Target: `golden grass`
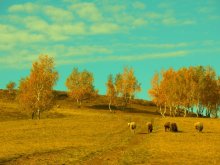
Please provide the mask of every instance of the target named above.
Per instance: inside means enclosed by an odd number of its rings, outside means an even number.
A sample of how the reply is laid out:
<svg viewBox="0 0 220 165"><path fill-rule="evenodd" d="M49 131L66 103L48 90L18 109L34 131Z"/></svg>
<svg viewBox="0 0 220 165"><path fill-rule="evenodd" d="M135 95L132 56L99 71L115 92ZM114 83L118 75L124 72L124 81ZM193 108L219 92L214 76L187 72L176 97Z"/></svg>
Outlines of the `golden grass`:
<svg viewBox="0 0 220 165"><path fill-rule="evenodd" d="M220 162L220 125L220 121L215 119L208 119L186 118L166 118L164 119L160 118L155 121L155 125L156 129L153 133L149 135L137 145L133 148L129 150L123 159L125 164L205 164L219 164ZM180 132L176 133L168 132L164 132L163 125L166 121L177 122ZM194 122L198 121L198 120L204 123L205 128L203 132L201 133L196 132L193 126Z"/></svg>
<svg viewBox="0 0 220 165"><path fill-rule="evenodd" d="M202 164L220 164L220 119L174 118L162 118L156 115L144 113L129 113L118 111L114 114L106 110L74 109L67 109L61 108L55 109L44 115L62 114L63 118L50 118L39 120L22 120L0 121L0 163L9 164L18 164L22 165L29 164L37 164L41 165L46 164ZM167 121L176 122L180 131L179 133L164 132L163 124ZM154 119L154 128L153 133L147 135L147 130L145 127L145 123L150 120ZM196 132L193 125L196 121L200 121L204 123L204 129L202 133ZM136 134L132 134L126 124L131 121L135 121L137 124Z"/></svg>

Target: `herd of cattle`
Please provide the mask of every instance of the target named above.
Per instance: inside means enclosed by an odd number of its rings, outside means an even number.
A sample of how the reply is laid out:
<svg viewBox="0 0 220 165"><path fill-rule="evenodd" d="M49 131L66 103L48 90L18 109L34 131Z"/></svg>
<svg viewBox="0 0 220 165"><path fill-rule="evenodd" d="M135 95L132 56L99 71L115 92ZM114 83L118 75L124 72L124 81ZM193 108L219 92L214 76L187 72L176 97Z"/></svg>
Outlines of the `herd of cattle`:
<svg viewBox="0 0 220 165"><path fill-rule="evenodd" d="M169 131L174 132L178 132L178 128L176 123L172 122L166 122L164 125L165 132ZM203 129L203 123L199 122L196 122L194 125L195 129L199 132L201 132ZM128 126L133 133L135 133L136 128L136 124L135 122L132 122L128 123ZM147 122L146 125L148 133L151 133L153 130L153 124L151 122Z"/></svg>

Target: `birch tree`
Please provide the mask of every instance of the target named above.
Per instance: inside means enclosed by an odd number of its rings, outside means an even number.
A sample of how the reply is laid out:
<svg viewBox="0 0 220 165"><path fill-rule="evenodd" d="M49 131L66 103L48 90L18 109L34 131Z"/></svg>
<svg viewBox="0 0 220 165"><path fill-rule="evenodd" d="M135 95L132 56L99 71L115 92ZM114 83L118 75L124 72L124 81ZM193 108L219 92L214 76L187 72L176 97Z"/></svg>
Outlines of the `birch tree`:
<svg viewBox="0 0 220 165"><path fill-rule="evenodd" d="M179 108L184 112L184 117L191 111L192 113L195 106L196 108L196 113L197 117L200 116L205 115L209 118L211 115L218 116L219 106L219 97L220 99L219 90L219 80L216 75L215 70L209 66L205 67L201 66L192 67L187 68L183 67L178 70L179 71L175 71L171 68L165 71L161 71L161 79L159 82L159 75L155 74L152 80L152 87L149 91L150 96L152 97L152 101L156 104L164 107L164 111L160 110L162 117L166 112L166 108L169 107L170 109L170 116L175 116L178 110L180 113Z"/></svg>
<svg viewBox="0 0 220 165"><path fill-rule="evenodd" d="M108 78L108 80L106 84L107 89L106 92L106 96L108 97L109 103L109 108L110 112L112 112L111 107L111 105L115 100L117 96L117 94L115 84L113 79L113 75L111 73Z"/></svg>
<svg viewBox="0 0 220 165"><path fill-rule="evenodd" d="M134 72L133 68L131 68L125 67L123 72L122 74L118 74L117 73L115 82L116 90L119 96L122 97L123 103L123 108L126 107L135 96L136 93L141 91L141 85L138 81L134 74Z"/></svg>
<svg viewBox="0 0 220 165"><path fill-rule="evenodd" d="M164 117L164 112L162 110L163 101L162 97L163 97L162 91L160 85L160 80L161 82L160 77L161 77L159 73L157 72L156 72L153 77L151 81L151 85L152 87L148 92L148 93L152 99L152 100L156 105L160 112L163 117Z"/></svg>
<svg viewBox="0 0 220 165"><path fill-rule="evenodd" d="M87 97L91 97L92 96L97 95L98 91L94 89L94 85L93 84L94 80L93 75L92 73L85 70L81 72L78 71L78 68L74 68L72 72L68 78L67 78L66 82L66 86L68 89L68 95L72 98L77 101L78 107L81 107L82 101L84 99Z"/></svg>
<svg viewBox="0 0 220 165"><path fill-rule="evenodd" d="M54 59L46 55L40 55L38 61L34 62L29 76L23 79L21 79L19 86L18 94L17 98L19 102L23 109L30 110L32 113L32 120L37 113L38 120L39 118L40 120L40 115L42 111L49 110L53 105L53 88L55 84L58 79L58 72L55 70L54 65Z"/></svg>

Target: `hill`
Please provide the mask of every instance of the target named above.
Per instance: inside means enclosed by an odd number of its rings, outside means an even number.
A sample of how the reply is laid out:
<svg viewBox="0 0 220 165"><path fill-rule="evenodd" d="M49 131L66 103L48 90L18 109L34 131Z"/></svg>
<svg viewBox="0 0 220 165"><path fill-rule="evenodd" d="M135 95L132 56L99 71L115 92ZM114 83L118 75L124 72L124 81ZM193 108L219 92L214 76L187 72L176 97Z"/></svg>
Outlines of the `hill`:
<svg viewBox="0 0 220 165"><path fill-rule="evenodd" d="M20 109L18 104L16 100L16 92L18 91L14 91L14 93L9 94L8 90L4 90L0 89L0 121L23 119L29 119L31 116L31 112L23 111ZM133 113L144 113L149 114L160 115L160 114L155 104L151 101L149 101L141 99L135 99L131 100L130 104L124 109L121 105L121 101L122 102L121 98L117 98L116 103L112 105L112 109L117 111L121 111ZM108 98L104 95L98 95L95 97L83 99L82 109L85 108L93 110L109 110L108 102ZM58 108L79 109L79 108L75 101L68 97L67 92L63 91L54 91L54 108ZM63 114L55 113L57 114L52 113L54 114L49 113L52 111L46 111L48 112L43 112L41 117L46 118L50 117L48 118L61 117L62 115ZM189 117L193 117L197 116L195 114L190 112L186 115ZM179 116L183 116L183 111L180 111ZM165 115L169 117L169 112L167 111Z"/></svg>
<svg viewBox="0 0 220 165"><path fill-rule="evenodd" d="M163 118L156 112L156 107L149 104L142 100L135 100L129 108L125 110L117 110L116 113L110 113L107 109L105 102L105 96L99 96L93 100L85 100L84 106L79 109L74 102L67 97L66 93L59 92L56 96L56 106L48 112L44 112L41 120L31 120L29 114L20 111L16 102L5 98L0 101L1 114L0 123L0 164L12 164L25 165L32 164L36 165L49 164L136 164L202 164L218 164L220 161L220 129L220 119L196 118L189 117L185 118L171 118L169 117ZM163 126L166 121L176 122L179 129L179 133L165 132ZM134 120L137 124L137 129L135 135L128 129L127 123ZM197 121L201 121L204 125L204 129L202 133L196 132L193 125ZM152 120L154 127L153 133L148 135L145 123Z"/></svg>
<svg viewBox="0 0 220 165"><path fill-rule="evenodd" d="M94 110L109 110L108 102L108 98L106 96L102 95L98 95L95 97L83 99L83 103L81 108L79 108L76 102L77 101L75 101L68 97L67 92L63 91L54 91L54 107L52 110L57 108L60 109L66 109L64 108L73 109L85 109L83 108ZM0 121L23 119L29 119L31 116L31 112L24 111L20 109L18 104L16 100L16 91L13 92L15 93L9 94L7 90L0 90ZM156 108L155 104L150 101L139 99L135 99L131 101L131 102L123 111L135 113L147 113L152 114L159 115ZM57 114L51 113L52 111L42 112L42 118L48 118L61 117L62 115L63 114L55 113ZM120 97L116 99L117 104L117 108L115 105L112 105L112 109L118 111L122 111L121 101Z"/></svg>

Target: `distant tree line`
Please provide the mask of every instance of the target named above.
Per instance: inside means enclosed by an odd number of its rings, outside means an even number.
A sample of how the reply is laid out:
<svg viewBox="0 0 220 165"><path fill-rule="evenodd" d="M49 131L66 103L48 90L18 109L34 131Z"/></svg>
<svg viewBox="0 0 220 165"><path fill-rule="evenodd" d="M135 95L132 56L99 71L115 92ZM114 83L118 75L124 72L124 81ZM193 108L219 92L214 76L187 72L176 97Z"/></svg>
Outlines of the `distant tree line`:
<svg viewBox="0 0 220 165"><path fill-rule="evenodd" d="M155 73L151 82L152 88L148 92L152 98L152 101L156 104L159 109L162 116L164 117L168 109L170 116L176 116L182 109L184 112L184 117L190 112L195 112L197 116L202 116L205 114L208 118L211 115L217 117L218 113L220 110L220 77L217 77L215 70L209 66L205 67L201 66L192 67L192 66L188 68L184 67L176 71L171 68L167 70L163 70L159 73Z"/></svg>
<svg viewBox="0 0 220 165"><path fill-rule="evenodd" d="M180 112L184 112L184 117L195 108L197 116L203 115L204 114L209 117L212 115L217 116L220 105L220 77L217 76L213 68L209 67L197 66L196 67L182 68L176 71L171 68L167 70L163 70L159 73L155 73L151 82L152 87L148 92L154 102L158 108L162 116L168 113L172 116L177 116ZM53 107L54 101L54 96L53 89L58 79L58 73L55 69L54 59L46 55L40 55L38 60L33 63L29 76L21 79L18 87L17 100L22 109L26 110L32 113L32 118L36 117L40 118L40 113ZM135 76L133 68L125 67L122 73L119 73L115 75L110 74L107 79L106 86L106 95L108 99L108 106L110 111L112 111L112 105L123 109L129 105L134 98L137 92L141 92L141 85ZM83 100L88 98L98 96L98 90L93 86L94 78L92 73L86 70L80 71L76 68L74 68L66 80L65 84L68 90L69 97L76 101L79 107L81 107ZM16 84L14 82L10 82L6 86L10 94L12 93Z"/></svg>

